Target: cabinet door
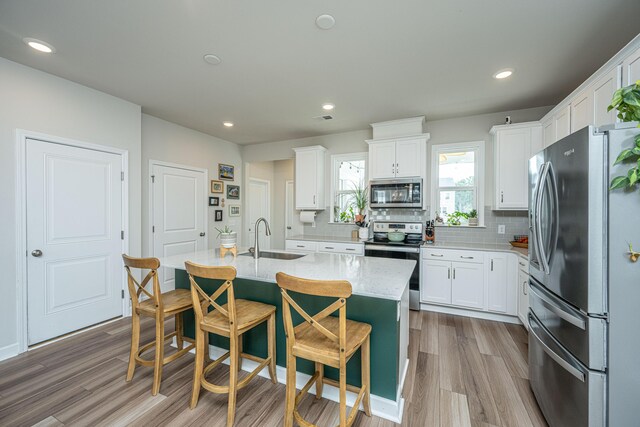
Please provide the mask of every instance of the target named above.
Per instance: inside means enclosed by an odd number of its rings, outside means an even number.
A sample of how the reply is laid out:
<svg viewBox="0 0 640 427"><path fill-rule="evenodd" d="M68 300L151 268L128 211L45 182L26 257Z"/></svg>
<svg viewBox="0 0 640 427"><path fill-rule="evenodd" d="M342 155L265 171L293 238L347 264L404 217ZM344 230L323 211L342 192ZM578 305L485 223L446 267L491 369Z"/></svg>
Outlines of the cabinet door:
<svg viewBox="0 0 640 427"><path fill-rule="evenodd" d="M622 74L623 72L623 86L627 86L633 84L640 79L640 49L638 49L628 57L624 60Z"/></svg>
<svg viewBox="0 0 640 427"><path fill-rule="evenodd" d="M502 313L506 313L508 308L508 271L507 258L505 255L497 254L492 254L488 259L488 310Z"/></svg>
<svg viewBox="0 0 640 427"><path fill-rule="evenodd" d="M429 260L422 260L421 289L421 300L425 302L431 302L443 304L450 304L452 300L451 297L451 262Z"/></svg>
<svg viewBox="0 0 640 427"><path fill-rule="evenodd" d="M295 199L296 209L312 209L317 208L318 197L317 192L317 181L318 177L317 164L317 158L318 152L314 151L301 151L296 153L295 176Z"/></svg>
<svg viewBox="0 0 640 427"><path fill-rule="evenodd" d="M484 275L483 264L479 264L456 262L451 263L452 268L451 295L451 304L459 306L480 309L484 309Z"/></svg>
<svg viewBox="0 0 640 427"><path fill-rule="evenodd" d="M518 316L523 324L528 328L528 322L526 321L529 307L528 294L528 289L529 275L519 269L518 280Z"/></svg>
<svg viewBox="0 0 640 427"><path fill-rule="evenodd" d="M571 114L570 127L572 133L593 123L593 115L592 92L588 89L578 95L570 104Z"/></svg>
<svg viewBox="0 0 640 427"><path fill-rule="evenodd" d="M554 117L556 131L556 135L555 140L557 141L569 135L571 130L571 123L570 112L571 106L567 105L564 109L558 112Z"/></svg>
<svg viewBox="0 0 640 427"><path fill-rule="evenodd" d="M417 139L415 140L401 140L396 142L395 154L396 162L396 177L417 177L422 175L422 164L426 159L422 149L424 145L424 139Z"/></svg>
<svg viewBox="0 0 640 427"><path fill-rule="evenodd" d="M617 121L616 117L617 111L615 110L607 111L608 106L610 105L613 93L620 87L620 67L618 66L595 82L592 88L593 94L594 124L596 126L601 126L614 123Z"/></svg>
<svg viewBox="0 0 640 427"><path fill-rule="evenodd" d="M395 142L386 142L382 143L369 144L369 179L390 178L395 177L395 167L396 159L395 161L396 146Z"/></svg>
<svg viewBox="0 0 640 427"><path fill-rule="evenodd" d="M542 123L543 129L543 138L544 148L549 146L556 142L556 133L555 118L551 117L546 121Z"/></svg>
<svg viewBox="0 0 640 427"><path fill-rule="evenodd" d="M496 205L498 209L526 209L528 205L528 164L531 141L531 129L527 128L523 129L503 130L497 132L497 141L496 148L497 160L496 164L497 190L497 201Z"/></svg>

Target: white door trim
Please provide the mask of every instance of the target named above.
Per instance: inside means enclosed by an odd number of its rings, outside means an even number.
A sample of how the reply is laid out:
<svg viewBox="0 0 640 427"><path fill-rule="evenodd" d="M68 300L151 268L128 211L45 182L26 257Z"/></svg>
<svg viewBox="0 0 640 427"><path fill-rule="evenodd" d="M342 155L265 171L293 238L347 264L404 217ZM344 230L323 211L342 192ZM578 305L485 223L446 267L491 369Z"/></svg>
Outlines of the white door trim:
<svg viewBox="0 0 640 427"><path fill-rule="evenodd" d="M205 183L203 190L203 197L205 201L204 224L205 233L208 233L208 204L209 186L208 169L204 169L180 164L150 159L148 169L148 187L149 235L149 256L155 256L154 251L154 237L152 229L154 224L153 209L153 181L152 176L153 166L162 166L175 168L204 173ZM208 236L205 236L204 243L204 250L208 250Z"/></svg>
<svg viewBox="0 0 640 427"><path fill-rule="evenodd" d="M28 351L27 324L27 266L26 257L27 249L26 240L27 236L26 223L27 210L26 205L26 149L27 139L34 139L42 142L70 146L120 155L124 179L122 183L122 224L124 232L124 238L122 242L122 253L128 253L130 241L129 218L129 173L128 150L85 142L21 129L16 129L16 185L15 190L16 210L16 297L18 353ZM122 316L130 315L127 299L122 299ZM123 268L121 279L121 289L125 292L126 274Z"/></svg>
<svg viewBox="0 0 640 427"><path fill-rule="evenodd" d="M252 177L248 177L248 179L245 191L247 195L246 202L246 206L245 213L244 217L246 225L246 240L249 247L253 247L253 242L250 242L250 235L248 231L249 227L254 226L250 222L250 204L251 202L248 196L249 186L252 181L266 184L267 188L268 195L267 202L267 210L269 218L266 219L271 222L271 181Z"/></svg>

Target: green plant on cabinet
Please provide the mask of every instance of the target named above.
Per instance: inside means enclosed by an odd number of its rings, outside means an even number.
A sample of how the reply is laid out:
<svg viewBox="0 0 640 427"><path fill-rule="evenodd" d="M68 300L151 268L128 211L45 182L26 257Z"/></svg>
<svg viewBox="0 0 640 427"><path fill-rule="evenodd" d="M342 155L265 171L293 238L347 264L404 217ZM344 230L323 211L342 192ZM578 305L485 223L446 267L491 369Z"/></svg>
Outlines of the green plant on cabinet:
<svg viewBox="0 0 640 427"><path fill-rule="evenodd" d="M608 110L617 109L618 113L617 117L624 122L640 121L640 79L635 84L619 89L614 93L611 104L609 105ZM640 134L635 139L635 145L631 148L623 150L615 160L614 165L623 163L632 165L625 176L618 176L612 179L610 186L610 190L621 189L626 188L634 190L640 181ZM640 127L640 122L637 126Z"/></svg>

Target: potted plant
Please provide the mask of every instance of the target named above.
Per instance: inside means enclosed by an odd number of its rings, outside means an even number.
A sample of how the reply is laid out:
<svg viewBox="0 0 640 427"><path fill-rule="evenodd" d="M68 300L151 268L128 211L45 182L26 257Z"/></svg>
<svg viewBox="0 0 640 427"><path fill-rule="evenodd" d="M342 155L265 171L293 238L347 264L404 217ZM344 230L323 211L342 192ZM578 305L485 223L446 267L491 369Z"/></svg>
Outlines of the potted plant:
<svg viewBox="0 0 640 427"><path fill-rule="evenodd" d="M236 246L237 238L237 233L232 230L229 226L225 226L223 229L215 228L218 232L217 238L220 238L221 246L225 248L232 248Z"/></svg>
<svg viewBox="0 0 640 427"><path fill-rule="evenodd" d="M457 226L461 225L463 219L468 219L468 214L459 211L455 211L447 216L447 224L451 226Z"/></svg>
<svg viewBox="0 0 640 427"><path fill-rule="evenodd" d="M611 103L608 108L608 111L615 109L618 111L617 117L624 122L640 121L640 79L633 84L617 90L614 94ZM629 163L631 167L625 176L620 176L613 178L610 184L610 190L628 188L630 191L636 189L637 185L640 181L640 134L635 139L635 143L633 147L623 150L615 160L614 165L621 163ZM640 122L637 126L640 127Z"/></svg>
<svg viewBox="0 0 640 427"><path fill-rule="evenodd" d="M355 216L355 223L363 223L366 216L365 214L368 202L368 187L356 186L352 192L352 197L356 208L358 212Z"/></svg>
<svg viewBox="0 0 640 427"><path fill-rule="evenodd" d="M474 209L467 214L468 216L468 225L471 226L478 226L478 218L477 211L478 210Z"/></svg>

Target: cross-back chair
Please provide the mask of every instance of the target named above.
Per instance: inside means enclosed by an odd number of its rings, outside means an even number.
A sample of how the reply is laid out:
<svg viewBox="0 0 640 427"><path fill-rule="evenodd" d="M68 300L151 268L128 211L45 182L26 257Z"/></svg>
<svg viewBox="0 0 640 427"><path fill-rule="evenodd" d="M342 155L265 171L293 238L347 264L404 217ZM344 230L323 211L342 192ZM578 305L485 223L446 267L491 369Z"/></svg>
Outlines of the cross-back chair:
<svg viewBox="0 0 640 427"><path fill-rule="evenodd" d="M191 283L191 295L195 316L196 359L194 369L194 379L190 407L195 408L197 404L201 387L214 393L228 394L227 426L232 426L234 421L237 391L247 385L267 364L272 382L276 385L275 322L275 306L247 300L235 298L233 282L236 276L236 268L227 266L220 267L199 265L188 261L184 263ZM267 322L268 357L264 359L242 352L242 334L264 322ZM204 366L205 359L209 360L208 345L209 332L229 338L231 348L224 355ZM229 386L216 385L206 380L206 375L228 358L230 362ZM197 284L196 278L219 280L224 281L210 296ZM243 379L238 380L238 372L241 368L242 357L257 362L258 366ZM227 292L227 303L222 305L215 301ZM209 312L209 306L214 309Z"/></svg>
<svg viewBox="0 0 640 427"><path fill-rule="evenodd" d="M324 383L339 388L339 397L340 427L351 426L362 401L366 415L371 416L370 403L370 338L371 326L365 323L353 321L346 318L346 303L352 292L351 284L347 281L326 281L303 279L280 272L276 274L276 281L281 290L283 301L283 315L287 345L287 379L286 384L285 427L292 427L294 418L302 427L314 426L300 415L297 406L314 383L316 387L316 398L321 398ZM288 291L315 296L338 298L334 302L313 316L309 315L290 295ZM315 373L297 395L296 393L296 356L315 362ZM362 386L359 388L346 384L346 364L359 347L361 350L361 366ZM339 382L324 377L324 365L339 369ZM357 393L357 398L347 418L346 407L346 390ZM303 322L294 327L292 317L292 309L303 318ZM338 316L332 316L338 310Z"/></svg>
<svg viewBox="0 0 640 427"><path fill-rule="evenodd" d="M161 293L157 270L160 266L160 261L156 258L136 258L123 254L123 260L128 279L128 287L132 305L132 327L131 346L126 381L131 381L137 365L154 367L152 395L157 395L160 388L163 366L185 354L195 347L193 340L183 337L183 326L182 313L192 308L192 303L189 291L183 289L173 290L165 293ZM155 340L140 347L140 315L155 318ZM171 339L176 336L178 351L166 357L164 355L165 342ZM165 336L165 318L175 316L175 331ZM149 271L141 282L138 282L132 273L131 268ZM153 360L142 358L143 353L155 347L155 356ZM184 348L184 341L191 342L188 346ZM151 282L151 290L146 288Z"/></svg>

